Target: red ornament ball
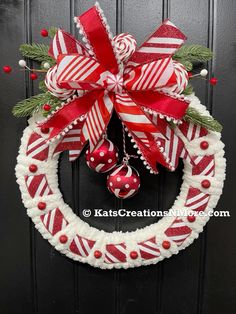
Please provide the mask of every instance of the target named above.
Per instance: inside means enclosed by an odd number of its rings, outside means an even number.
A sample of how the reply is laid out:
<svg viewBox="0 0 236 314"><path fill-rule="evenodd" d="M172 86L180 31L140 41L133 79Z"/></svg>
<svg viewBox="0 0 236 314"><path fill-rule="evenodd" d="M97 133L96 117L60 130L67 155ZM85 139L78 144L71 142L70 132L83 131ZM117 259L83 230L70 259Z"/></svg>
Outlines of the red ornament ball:
<svg viewBox="0 0 236 314"><path fill-rule="evenodd" d="M51 105L48 104L44 104L43 106L43 110L46 111L50 111L51 109Z"/></svg>
<svg viewBox="0 0 236 314"><path fill-rule="evenodd" d="M46 203L44 202L39 202L38 205L38 209L40 210L44 210L46 207Z"/></svg>
<svg viewBox="0 0 236 314"><path fill-rule="evenodd" d="M107 172L114 168L118 161L118 150L116 147L110 140L106 139L102 139L92 153L91 151L90 153L89 148L86 152L86 160L87 164L89 167L97 172L102 173Z"/></svg>
<svg viewBox="0 0 236 314"><path fill-rule="evenodd" d="M64 244L68 241L68 237L65 235L61 235L59 239L59 241L63 244Z"/></svg>
<svg viewBox="0 0 236 314"><path fill-rule="evenodd" d="M162 243L162 247L165 249L169 249L171 245L169 241L163 241Z"/></svg>
<svg viewBox="0 0 236 314"><path fill-rule="evenodd" d="M12 71L12 69L9 65L5 65L4 67L3 65L3 71L8 74Z"/></svg>
<svg viewBox="0 0 236 314"><path fill-rule="evenodd" d="M217 78L213 77L209 80L209 81L211 85L215 86L217 84L218 80Z"/></svg>
<svg viewBox="0 0 236 314"><path fill-rule="evenodd" d="M132 167L128 165L124 164L116 166L112 173L107 177L107 186L110 192L114 194L115 194L115 196L119 198L124 199L131 197L135 195L139 189L140 185L140 178L138 172Z"/></svg>
<svg viewBox="0 0 236 314"><path fill-rule="evenodd" d="M133 259L137 259L138 257L138 253L135 251L131 251L130 254L130 258Z"/></svg>
<svg viewBox="0 0 236 314"><path fill-rule="evenodd" d="M38 77L39 76L35 73L31 73L30 76L31 80L36 80Z"/></svg>
<svg viewBox="0 0 236 314"><path fill-rule="evenodd" d="M29 171L33 173L37 172L38 168L37 165L33 164L32 163L29 167Z"/></svg>
<svg viewBox="0 0 236 314"><path fill-rule="evenodd" d="M98 250L97 249L94 253L94 257L97 259L101 258L102 256L102 252Z"/></svg>
<svg viewBox="0 0 236 314"><path fill-rule="evenodd" d="M195 221L196 219L195 215L189 215L188 217L187 215L187 220L191 223Z"/></svg>
<svg viewBox="0 0 236 314"><path fill-rule="evenodd" d="M43 134L48 134L50 130L49 128L42 126L41 129L40 129Z"/></svg>
<svg viewBox="0 0 236 314"><path fill-rule="evenodd" d="M200 144L201 149L204 150L208 149L209 145L210 144L206 141L202 141Z"/></svg>
<svg viewBox="0 0 236 314"><path fill-rule="evenodd" d="M211 186L211 182L208 180L206 179L202 181L201 184L202 187L207 189Z"/></svg>
<svg viewBox="0 0 236 314"><path fill-rule="evenodd" d="M41 29L41 33L40 31L41 35L41 36L46 37L48 36L48 30L46 29Z"/></svg>

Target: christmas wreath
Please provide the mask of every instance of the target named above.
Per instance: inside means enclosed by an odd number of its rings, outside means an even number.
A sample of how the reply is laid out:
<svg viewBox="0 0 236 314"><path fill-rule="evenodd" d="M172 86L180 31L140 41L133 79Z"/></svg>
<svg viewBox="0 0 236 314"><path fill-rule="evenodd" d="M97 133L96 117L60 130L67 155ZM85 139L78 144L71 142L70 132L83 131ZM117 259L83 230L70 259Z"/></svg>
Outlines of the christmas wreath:
<svg viewBox="0 0 236 314"><path fill-rule="evenodd" d="M20 102L13 109L13 114L18 117L31 116L22 137L16 169L17 180L27 212L44 238L48 240L57 250L71 258L100 268L125 268L156 263L179 252L193 242L209 219L208 213L215 207L222 192L225 171L224 146L220 139L221 125L213 118L195 95L189 81L196 77L206 78L207 70L203 69L197 74L191 74L195 62L207 62L213 55L208 48L197 45L182 46L187 37L173 24L167 19L138 49L134 37L127 33L113 37L102 11L97 4L75 19L84 44L62 29L41 30L41 36L52 36L51 47L43 44L22 44L20 50L24 57L41 63L41 69L31 69L24 60L19 60L19 65L30 73L30 79L37 80L38 73L45 74L45 79L39 85L42 93ZM183 159L184 167L183 184L171 212L177 214L164 217L156 223L132 232L117 232L109 233L92 227L79 218L64 201L58 186L57 168L59 155L68 149L70 162L84 154L89 168L102 173L107 172L107 188L118 198L130 198L137 192L140 185L140 177L136 169L130 165L132 157L139 157L151 173L158 174L158 163L173 172L178 165L179 159ZM106 130L114 110L118 116L123 126L123 154L121 163L117 165L120 157L117 149L107 137ZM137 150L137 156L129 155L125 146L128 136ZM6 66L2 69L7 73L11 72L11 66ZM209 80L213 86L217 81L214 77ZM181 214L178 210L185 210L187 215Z"/></svg>

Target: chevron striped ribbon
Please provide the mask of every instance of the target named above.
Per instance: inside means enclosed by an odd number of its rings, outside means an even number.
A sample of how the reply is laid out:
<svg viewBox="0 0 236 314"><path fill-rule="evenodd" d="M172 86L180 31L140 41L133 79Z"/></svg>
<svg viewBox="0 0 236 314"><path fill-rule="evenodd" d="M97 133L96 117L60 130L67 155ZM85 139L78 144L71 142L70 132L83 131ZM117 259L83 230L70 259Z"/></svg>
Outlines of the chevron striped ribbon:
<svg viewBox="0 0 236 314"><path fill-rule="evenodd" d="M74 20L80 27L86 42L85 47L69 34L60 29L56 34L52 42L49 53L58 62L54 71L58 88L65 90L74 90L85 91L84 95L70 101L59 109L42 124L51 129L49 139L63 136L55 152L59 152L65 147L69 147L64 143L70 143L70 149L76 152L71 154L73 160L77 157L85 144L89 141L91 151L95 148L106 129L114 108L122 121L126 126L137 145L143 157L153 171L157 172L156 163L158 162L172 170L177 164L174 157L169 158L168 154L163 154L162 142L157 139L159 133L166 140L164 145L172 141L175 145L179 142L173 139L173 133L165 131L161 125L154 123L143 107L177 120L182 118L189 104L176 94L171 95L158 92L163 87L172 86L177 83L177 77L174 70L173 61L171 57L178 48L183 44L185 37L171 22L167 20L131 55L121 67L121 50L115 50L115 46L101 8L96 5ZM78 135L72 145L70 139L73 134ZM72 133L71 129L75 129L77 133Z"/></svg>

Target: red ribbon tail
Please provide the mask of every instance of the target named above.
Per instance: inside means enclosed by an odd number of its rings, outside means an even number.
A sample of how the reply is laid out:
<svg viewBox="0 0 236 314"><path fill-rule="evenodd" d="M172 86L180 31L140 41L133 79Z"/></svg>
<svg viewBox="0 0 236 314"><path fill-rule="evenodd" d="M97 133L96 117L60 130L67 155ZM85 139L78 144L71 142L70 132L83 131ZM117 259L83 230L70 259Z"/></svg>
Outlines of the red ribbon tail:
<svg viewBox="0 0 236 314"><path fill-rule="evenodd" d="M132 92L130 91L128 92L133 101L139 105L163 115L177 120L181 120L185 114L187 109L189 105L189 102L185 101L186 100L180 98L178 99L168 95L161 93L157 91L153 91L147 90L149 91L136 91Z"/></svg>
<svg viewBox="0 0 236 314"><path fill-rule="evenodd" d="M49 140L56 137L61 135L64 131L66 134L69 130L69 126L73 126L78 119L83 120L83 118L88 112L92 106L94 102L100 95L103 91L100 90L98 91L95 90L88 93L81 97L76 98L63 106L56 112L44 122L39 124L42 127L50 129L50 133Z"/></svg>

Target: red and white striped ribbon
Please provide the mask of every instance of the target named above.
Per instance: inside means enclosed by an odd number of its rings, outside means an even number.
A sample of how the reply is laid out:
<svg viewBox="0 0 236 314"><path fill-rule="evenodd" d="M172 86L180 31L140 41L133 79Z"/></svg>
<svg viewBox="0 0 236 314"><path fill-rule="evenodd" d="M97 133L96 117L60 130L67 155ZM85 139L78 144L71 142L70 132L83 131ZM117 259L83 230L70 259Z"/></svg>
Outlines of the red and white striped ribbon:
<svg viewBox="0 0 236 314"><path fill-rule="evenodd" d="M156 258L160 256L160 251L157 243L156 242L156 238L154 237L151 238L145 241L138 243L138 247L140 252L141 258L146 259L146 260Z"/></svg>
<svg viewBox="0 0 236 314"><path fill-rule="evenodd" d="M114 263L126 262L126 247L125 243L120 243L120 244L113 245L115 244L110 244L106 245L105 257L104 259L105 263L111 264Z"/></svg>
<svg viewBox="0 0 236 314"><path fill-rule="evenodd" d="M76 235L70 245L70 250L74 253L82 257L87 257L92 249L95 243L95 241L87 239L78 235Z"/></svg>
<svg viewBox="0 0 236 314"><path fill-rule="evenodd" d="M56 208L43 215L40 216L40 218L46 229L53 235L54 235L65 228L68 224L68 222L64 217L64 216L60 210L58 209L60 208Z"/></svg>
<svg viewBox="0 0 236 314"><path fill-rule="evenodd" d="M29 193L32 198L36 197L40 197L53 194L51 189L49 185L46 177L44 174L40 174L40 175L29 176L25 176L25 182Z"/></svg>
<svg viewBox="0 0 236 314"><path fill-rule="evenodd" d="M185 204L186 207L188 207L188 209L195 211L204 211L209 201L211 195L204 193L197 188L190 187L188 191L187 198Z"/></svg>
<svg viewBox="0 0 236 314"><path fill-rule="evenodd" d="M165 231L166 236L176 243L179 246L184 242L191 233L192 231L181 218L176 218L175 220Z"/></svg>
<svg viewBox="0 0 236 314"><path fill-rule="evenodd" d="M49 146L45 139L38 134L34 132L30 136L27 147L27 153L26 151L27 156L37 160L41 160L42 161L47 160L48 156L49 148Z"/></svg>

